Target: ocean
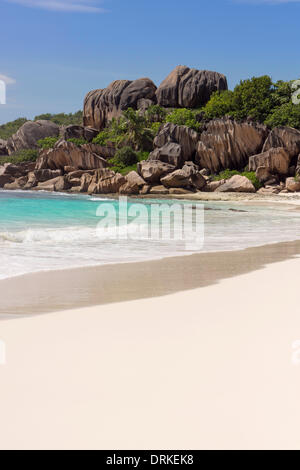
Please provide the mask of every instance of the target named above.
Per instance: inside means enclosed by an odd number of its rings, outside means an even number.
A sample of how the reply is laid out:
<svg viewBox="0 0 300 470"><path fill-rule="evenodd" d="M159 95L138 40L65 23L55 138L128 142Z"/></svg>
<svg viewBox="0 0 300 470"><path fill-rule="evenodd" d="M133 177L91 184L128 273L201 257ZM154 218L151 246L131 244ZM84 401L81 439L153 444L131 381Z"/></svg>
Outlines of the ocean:
<svg viewBox="0 0 300 470"><path fill-rule="evenodd" d="M189 243L188 249L185 242L176 238L152 239L144 235L136 239L129 239L125 236L114 238L113 225L108 228L104 235L99 232L99 207L102 212L107 203L119 214L119 201L106 198L98 198L90 196L28 191L8 191L0 190L0 279L11 277L33 272L114 263L132 262L200 252L237 250L266 244L299 239L300 229L300 211L295 207L278 204L260 205L242 202L193 202L193 210L204 208L204 246ZM128 208L134 209L137 203L141 203L149 213L154 204L166 204L170 206L179 200L128 199ZM127 220L120 221L123 236L128 226L136 226L136 218L132 216ZM159 228L163 222L159 216L152 223ZM139 220L140 225L147 226L147 221L144 215L145 220ZM182 204L190 206L191 201L179 201Z"/></svg>

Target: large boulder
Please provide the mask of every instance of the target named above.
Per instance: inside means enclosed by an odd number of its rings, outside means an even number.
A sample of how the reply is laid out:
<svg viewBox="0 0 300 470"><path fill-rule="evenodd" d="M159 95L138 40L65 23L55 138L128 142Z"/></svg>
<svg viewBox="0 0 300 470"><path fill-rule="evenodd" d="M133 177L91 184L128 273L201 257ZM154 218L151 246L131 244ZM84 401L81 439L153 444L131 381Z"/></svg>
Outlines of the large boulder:
<svg viewBox="0 0 300 470"><path fill-rule="evenodd" d="M202 71L183 66L177 66L167 77L161 84L157 90L156 94L158 104L164 107L175 107L198 108L205 104L210 98L213 92L220 90L227 90L228 86L226 77L220 73L203 70Z"/></svg>
<svg viewBox="0 0 300 470"><path fill-rule="evenodd" d="M134 109L138 109L138 103L143 99L151 100L154 104L156 101L156 85L148 78L142 78L134 81L124 80L113 81L108 87L104 89L93 90L87 94L84 101L83 122L84 126L92 127L99 130L106 126L106 125L112 118L116 118L120 116L122 112L130 107Z"/></svg>
<svg viewBox="0 0 300 470"><path fill-rule="evenodd" d="M90 152L83 146L78 147L74 143L61 140L51 149L42 151L36 163L36 169L49 169L54 170L59 169L63 170L65 166L70 166L76 169L87 170L100 168L104 168L108 165L107 161L94 153Z"/></svg>
<svg viewBox="0 0 300 470"><path fill-rule="evenodd" d="M195 160L201 168L209 169L214 174L226 169L243 169L248 163L249 156L256 154L261 151L268 132L267 127L261 124L246 121L244 122L237 122L227 118L211 120L207 126L207 130L201 134L200 140L197 145L197 151Z"/></svg>
<svg viewBox="0 0 300 470"><path fill-rule="evenodd" d="M82 126L78 125L71 125L61 128L60 132L60 136L65 140L76 138L79 139L83 139L87 141L88 142L90 142L98 135L99 131L95 129Z"/></svg>
<svg viewBox="0 0 300 470"><path fill-rule="evenodd" d="M8 140L7 145L8 153L9 155L19 150L24 149L33 149L38 148L37 142L42 139L49 137L58 137L59 133L59 126L52 122L47 120L39 120L34 122L28 121L22 125L18 131Z"/></svg>
<svg viewBox="0 0 300 470"><path fill-rule="evenodd" d="M255 192L255 188L251 181L246 177L244 176L238 175L234 175L223 184L216 189L215 192L238 192L253 193Z"/></svg>
<svg viewBox="0 0 300 470"><path fill-rule="evenodd" d="M289 171L290 157L286 150L281 147L276 148L272 148L267 151L260 154L254 155L249 158L249 171L256 171L260 167L266 167L271 174L288 175Z"/></svg>
<svg viewBox="0 0 300 470"><path fill-rule="evenodd" d="M181 153L182 161L193 160L196 151L197 143L200 137L198 133L192 129L186 126L182 126L176 125L172 123L167 123L161 127L157 135L154 140L154 144L155 148L161 148L170 143L176 143L180 145L181 149Z"/></svg>
<svg viewBox="0 0 300 470"><path fill-rule="evenodd" d="M3 155L7 155L8 153L7 145L7 141L6 140L0 139L0 156Z"/></svg>
<svg viewBox="0 0 300 470"><path fill-rule="evenodd" d="M277 127L272 130L269 135L263 147L262 152L266 152L272 148L283 147L289 155L291 159L299 155L300 151L300 131L290 127Z"/></svg>
<svg viewBox="0 0 300 470"><path fill-rule="evenodd" d="M22 163L14 164L8 163L1 167L0 174L13 176L11 177L15 178L18 178L24 176L25 176L30 172L34 170L35 166L35 162L20 162Z"/></svg>
<svg viewBox="0 0 300 470"><path fill-rule="evenodd" d="M286 179L286 189L290 192L299 192L300 190L300 182L298 178L291 177Z"/></svg>
<svg viewBox="0 0 300 470"><path fill-rule="evenodd" d="M206 180L197 169L196 166L190 165L184 165L182 169L175 170L174 172L170 173L161 179L161 183L167 188L188 188L200 190L206 185Z"/></svg>
<svg viewBox="0 0 300 470"><path fill-rule="evenodd" d="M92 179L88 188L88 194L109 194L118 193L120 189L126 182L126 178L122 175L111 170L107 168L102 169L97 169Z"/></svg>
<svg viewBox="0 0 300 470"><path fill-rule="evenodd" d="M3 174L1 175L0 173L0 188L2 188L7 184L9 184L13 182L13 177L11 175Z"/></svg>
<svg viewBox="0 0 300 470"><path fill-rule="evenodd" d="M173 165L168 164L160 161L152 161L146 160L148 161L143 161L138 163L137 167L139 175L148 183L154 184L160 182L160 179L169 173L175 170L177 168Z"/></svg>
<svg viewBox="0 0 300 470"><path fill-rule="evenodd" d="M159 161L170 164L178 168L182 166L182 148L178 143L170 142L164 145L163 147L155 149L153 152L151 152L148 158L148 161Z"/></svg>

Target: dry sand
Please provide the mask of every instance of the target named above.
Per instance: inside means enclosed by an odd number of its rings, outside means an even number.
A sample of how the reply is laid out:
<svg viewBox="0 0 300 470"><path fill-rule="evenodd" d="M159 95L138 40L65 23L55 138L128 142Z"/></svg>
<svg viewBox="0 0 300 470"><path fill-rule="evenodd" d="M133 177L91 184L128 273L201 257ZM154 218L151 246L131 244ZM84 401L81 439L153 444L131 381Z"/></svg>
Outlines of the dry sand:
<svg viewBox="0 0 300 470"><path fill-rule="evenodd" d="M6 344L6 365L0 365L0 449L267 449L300 449L300 357L293 345L300 337L300 320L298 303L300 258L281 261L269 255L269 261L262 258L267 249L247 255L251 266L229 267L226 279L216 282L223 276L213 278L207 266L207 286L165 295L159 290L160 297L107 304L0 322L0 339ZM275 251L284 259L299 253L297 244L280 244ZM177 276L182 266L177 257ZM219 264L224 265L224 258L219 254ZM264 267L263 262L278 261ZM163 260L163 266L174 260Z"/></svg>

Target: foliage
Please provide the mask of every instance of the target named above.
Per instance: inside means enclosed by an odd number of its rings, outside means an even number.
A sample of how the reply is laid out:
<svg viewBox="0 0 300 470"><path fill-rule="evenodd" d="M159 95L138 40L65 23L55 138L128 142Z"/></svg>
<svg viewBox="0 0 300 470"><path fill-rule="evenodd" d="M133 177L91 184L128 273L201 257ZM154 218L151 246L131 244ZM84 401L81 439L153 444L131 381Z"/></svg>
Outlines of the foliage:
<svg viewBox="0 0 300 470"><path fill-rule="evenodd" d="M204 114L207 119L219 118L224 116L229 115L237 119L244 119L249 117L257 121L264 123L272 128L278 126L288 126L300 128L300 105L296 105L292 103L292 93L291 82L278 81L274 84L269 76L262 76L242 81L235 88L233 92L229 91L215 92L203 109Z"/></svg>
<svg viewBox="0 0 300 470"><path fill-rule="evenodd" d="M137 153L130 147L129 146L125 146L117 151L114 158L115 162L116 162L125 166L128 166L133 165L137 163L138 159Z"/></svg>
<svg viewBox="0 0 300 470"><path fill-rule="evenodd" d="M239 175L247 177L252 183L254 186L256 190L260 189L262 186L258 179L257 178L255 172L251 172L247 171L240 172L236 170L230 170L228 169L221 172L213 177L214 181L219 181L224 179L226 180L231 178L232 176Z"/></svg>
<svg viewBox="0 0 300 470"><path fill-rule="evenodd" d="M204 115L207 119L211 119L220 118L224 116L229 115L233 112L233 91L225 91L221 92L217 91L211 97L204 109Z"/></svg>
<svg viewBox="0 0 300 470"><path fill-rule="evenodd" d="M147 121L145 116L130 108L125 111L119 119L112 119L108 127L100 132L97 137L93 139L93 143L106 146L110 143L115 144L115 147L119 149L125 146L129 146L136 150L152 150L154 131L150 128L147 127Z"/></svg>
<svg viewBox="0 0 300 470"><path fill-rule="evenodd" d="M77 146L80 147L80 146L88 143L88 141L83 138L71 138L67 139L68 142L72 142L73 143Z"/></svg>
<svg viewBox="0 0 300 470"><path fill-rule="evenodd" d="M74 113L65 114L67 113L52 114L48 113L39 115L34 118L34 121L41 120L48 120L53 122L60 126L65 125L63 126L74 125L82 125L83 117L83 113L81 110Z"/></svg>
<svg viewBox="0 0 300 470"><path fill-rule="evenodd" d="M162 123L160 122L153 122L151 126L151 130L153 134L153 136L156 136L158 134L159 130L162 125Z"/></svg>
<svg viewBox="0 0 300 470"><path fill-rule="evenodd" d="M167 113L166 109L158 105L152 105L146 110L145 114L145 118L147 123L150 128L152 124L156 122L160 122L161 123L165 121L167 114Z"/></svg>
<svg viewBox="0 0 300 470"><path fill-rule="evenodd" d="M118 160L115 156L114 158L109 160L109 164L113 165L111 169L124 175L128 174L131 171L137 171L137 163L130 165L126 165ZM141 151L137 152L136 151L137 161L140 161L147 160L148 156L149 156L149 152Z"/></svg>
<svg viewBox="0 0 300 470"><path fill-rule="evenodd" d="M43 139L40 139L37 143L40 148L44 149L48 149L53 148L56 143L57 142L59 138L57 137L47 137Z"/></svg>
<svg viewBox="0 0 300 470"><path fill-rule="evenodd" d="M200 124L196 119L196 111L194 111L190 109L184 108L180 108L182 109L175 109L165 117L165 122L169 122L177 125L181 125L189 127L197 131L200 129Z"/></svg>
<svg viewBox="0 0 300 470"><path fill-rule="evenodd" d="M1 157L1 164L7 163L18 164L16 163L28 162L32 162L37 160L38 155L38 151L33 149L25 149L17 151L9 156Z"/></svg>
<svg viewBox="0 0 300 470"><path fill-rule="evenodd" d="M2 125L0 125L0 139L6 140L10 138L13 134L17 132L20 127L25 123L27 122L27 118L20 118Z"/></svg>

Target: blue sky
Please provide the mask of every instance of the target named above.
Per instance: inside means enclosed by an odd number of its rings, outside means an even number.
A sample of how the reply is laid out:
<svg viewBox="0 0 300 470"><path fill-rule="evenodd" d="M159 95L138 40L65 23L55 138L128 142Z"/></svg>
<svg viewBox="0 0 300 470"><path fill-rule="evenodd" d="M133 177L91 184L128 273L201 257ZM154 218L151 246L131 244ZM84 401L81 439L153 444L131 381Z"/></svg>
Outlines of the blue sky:
<svg viewBox="0 0 300 470"><path fill-rule="evenodd" d="M215 70L226 74L231 88L241 79L266 74L271 75L274 80L281 79L287 80L299 78L299 30L300 0L127 0L0 0L1 36L0 59L0 77L7 82L7 105L0 105L0 124L24 115L29 118L45 112L71 112L81 109L85 94L91 89L103 88L116 79L132 79L148 76L157 84L178 64L186 65L200 69Z"/></svg>

